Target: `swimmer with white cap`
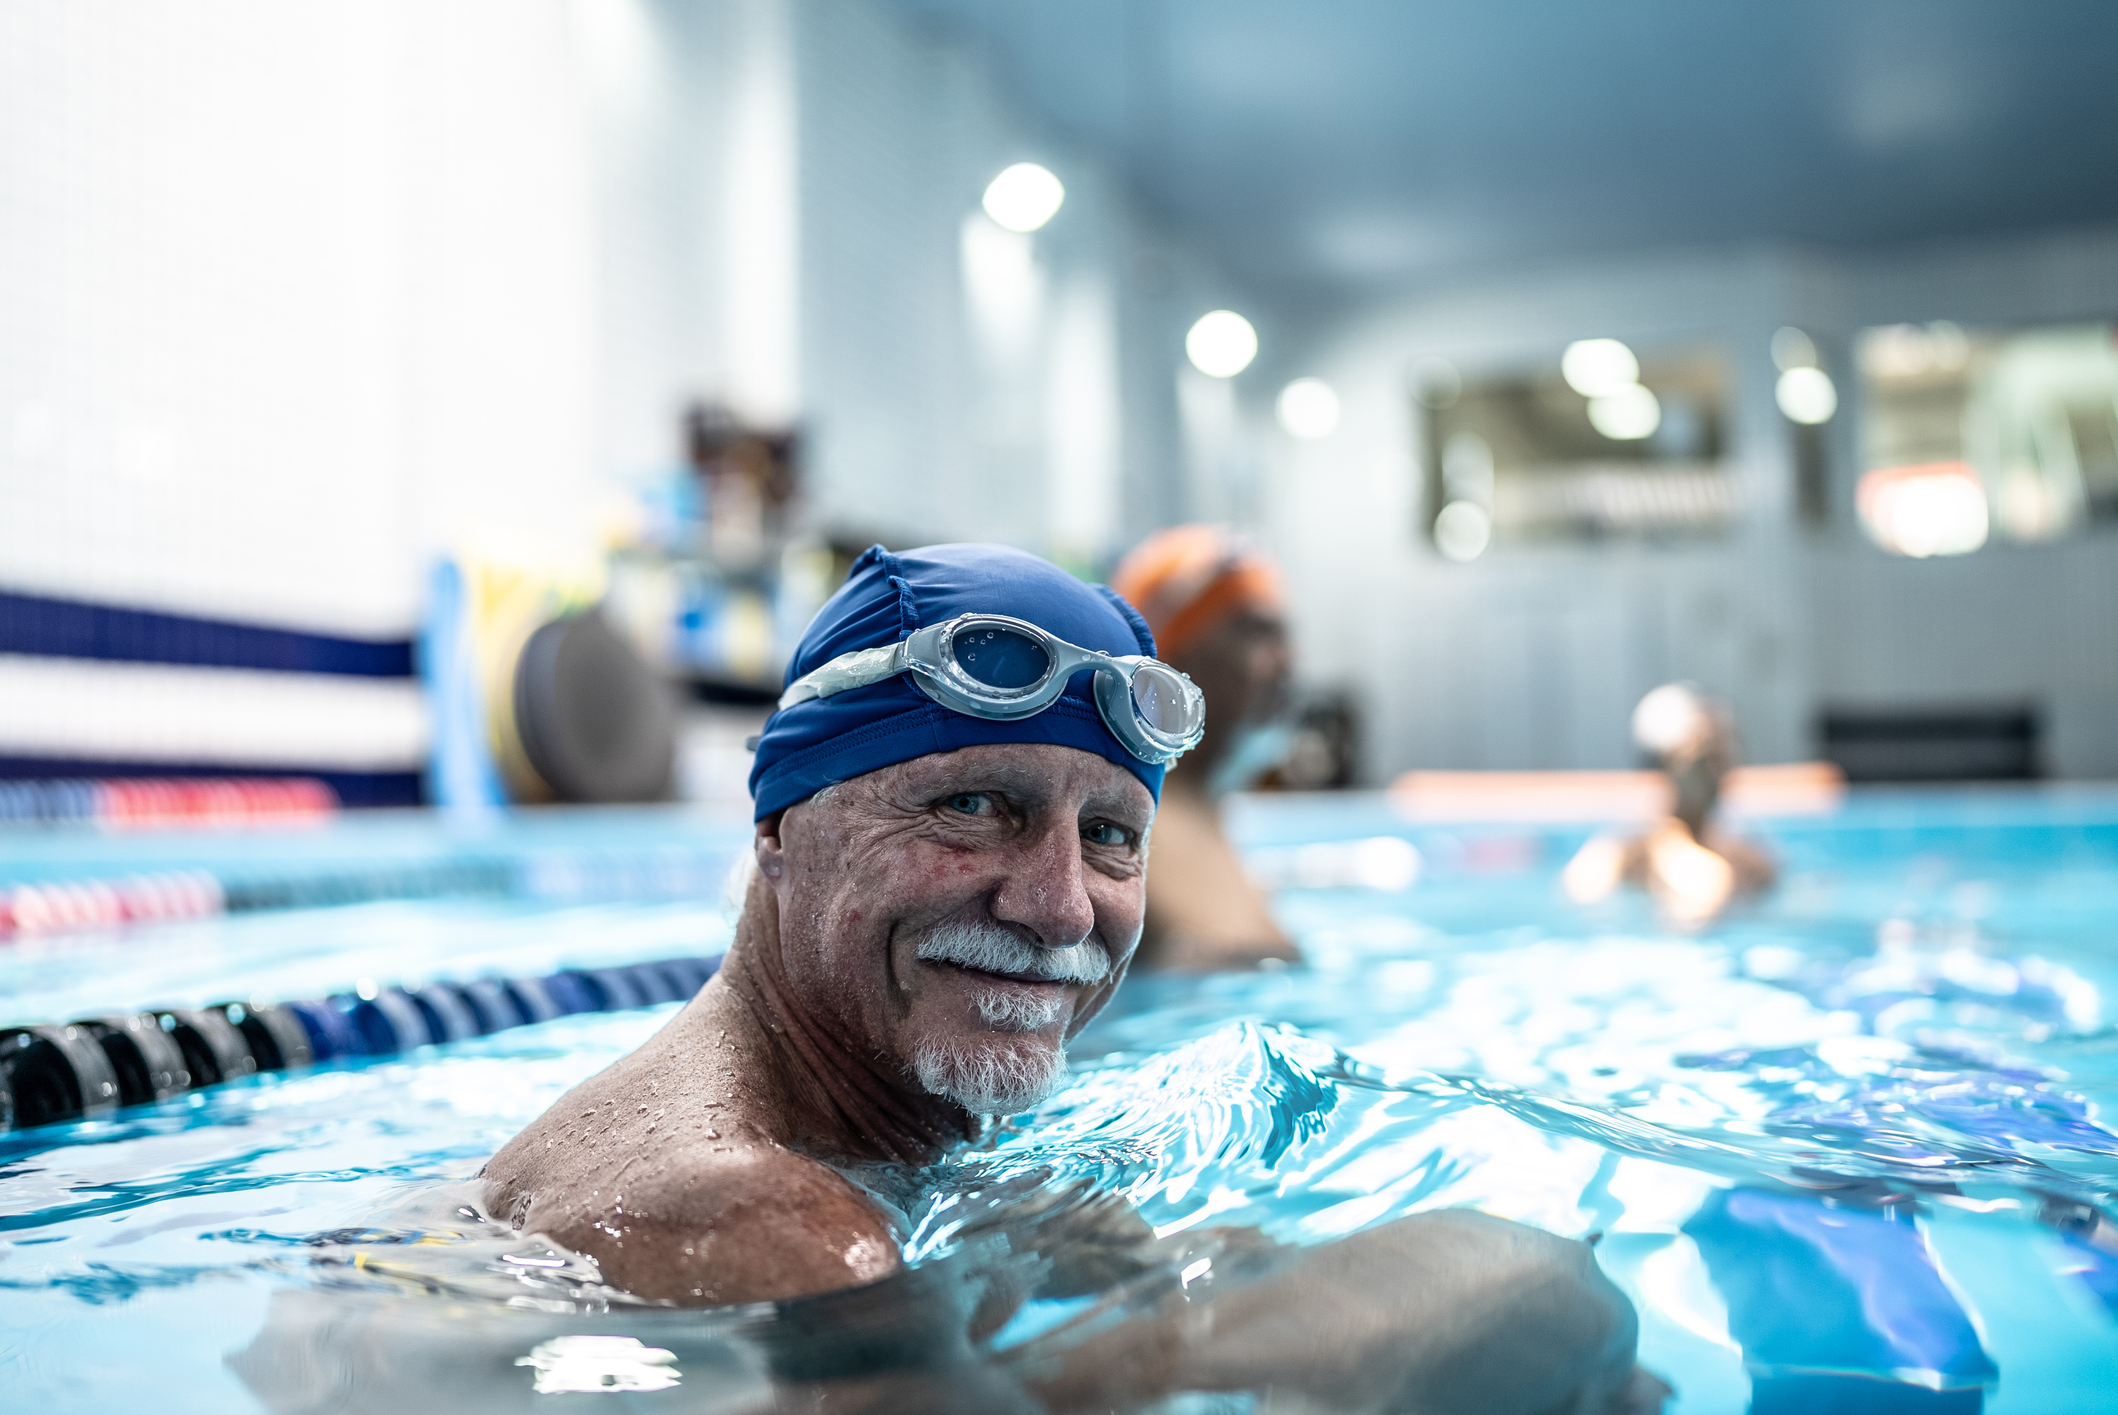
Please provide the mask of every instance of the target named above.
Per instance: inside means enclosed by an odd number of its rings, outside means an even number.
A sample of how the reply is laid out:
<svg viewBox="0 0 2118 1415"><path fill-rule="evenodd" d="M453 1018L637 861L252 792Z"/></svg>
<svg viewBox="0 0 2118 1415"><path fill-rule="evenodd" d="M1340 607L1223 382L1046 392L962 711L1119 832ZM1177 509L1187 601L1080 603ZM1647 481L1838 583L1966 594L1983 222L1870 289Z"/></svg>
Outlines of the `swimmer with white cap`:
<svg viewBox="0 0 2118 1415"><path fill-rule="evenodd" d="M1670 813L1646 832L1630 838L1607 833L1591 839L1567 866L1562 880L1569 897L1582 904L1606 897L1624 884L1647 888L1674 922L1693 926L1713 918L1733 897L1762 890L1773 884L1776 872L1771 860L1754 844L1716 826L1712 818L1724 779L1736 763L1736 733L1728 708L1687 682L1659 686L1642 698L1631 717L1634 741L1669 779L1674 794Z"/></svg>

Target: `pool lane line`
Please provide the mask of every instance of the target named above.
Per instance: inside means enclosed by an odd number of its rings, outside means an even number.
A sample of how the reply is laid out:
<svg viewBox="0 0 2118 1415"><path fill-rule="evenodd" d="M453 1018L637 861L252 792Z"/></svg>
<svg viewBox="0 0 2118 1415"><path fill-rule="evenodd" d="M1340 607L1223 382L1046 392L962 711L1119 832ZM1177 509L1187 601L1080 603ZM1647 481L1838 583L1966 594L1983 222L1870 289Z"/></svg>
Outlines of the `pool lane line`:
<svg viewBox="0 0 2118 1415"><path fill-rule="evenodd" d="M642 849L533 846L516 851L356 863L178 869L109 877L25 881L0 885L0 945L22 938L236 914L413 899L496 898L553 902L665 902L687 898L718 899L732 848L663 845Z"/></svg>
<svg viewBox="0 0 2118 1415"><path fill-rule="evenodd" d="M0 1028L0 1133L107 1117L122 1108L147 1105L261 1072L292 1071L323 1063L402 1055L427 1045L455 1042L577 1013L617 1011L689 999L715 974L719 956L669 958L621 966L566 969L541 977L427 983L416 988L363 986L354 991L281 1003L231 1001L195 1009L173 1008L103 1014L64 1024Z"/></svg>

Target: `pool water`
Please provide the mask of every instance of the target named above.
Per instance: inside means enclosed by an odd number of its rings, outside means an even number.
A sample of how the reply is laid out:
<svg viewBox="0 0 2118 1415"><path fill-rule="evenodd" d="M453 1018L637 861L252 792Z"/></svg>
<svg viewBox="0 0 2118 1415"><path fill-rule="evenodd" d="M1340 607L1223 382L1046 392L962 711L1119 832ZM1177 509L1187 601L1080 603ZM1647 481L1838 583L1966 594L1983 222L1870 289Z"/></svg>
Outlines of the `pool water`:
<svg viewBox="0 0 2118 1415"><path fill-rule="evenodd" d="M1260 854L1392 836L1416 845L1423 868L1408 889L1289 889L1278 903L1310 966L1200 980L1135 978L1077 1045L1069 1087L933 1171L857 1176L901 1212L914 1273L876 1293L712 1314L645 1307L602 1287L591 1264L497 1228L475 1211L481 1161L565 1090L651 1035L673 1009L576 1016L399 1058L258 1078L77 1126L0 1136L0 1386L12 1408L207 1410L530 1409L586 1385L628 1407L754 1408L772 1383L826 1378L876 1344L944 1347L964 1409L983 1409L975 1372L1141 1305L1157 1289L1153 1237L1229 1225L1308 1245L1422 1210L1466 1205L1597 1243L1601 1262L1641 1311L1641 1360L1673 1381L1685 1415L1772 1409L1981 1409L2006 1415L2118 1408L2118 1243L2095 1216L2118 1207L2118 1029L2118 795L2087 793L1861 794L1831 817L1757 824L1784 866L1781 888L1696 936L1667 932L1638 898L1580 910L1558 898L1556 874L1587 831L1408 823L1377 797L1245 801L1234 824ZM241 994L301 996L371 978L407 982L712 951L729 935L718 900L482 897L259 913L0 949L9 1023ZM669 816L670 843L733 851L742 831ZM1098 1232L1107 1264L1057 1282L1050 1259ZM566 826L583 849L597 845L597 817ZM636 812L623 825L629 845L653 844ZM967 1318L909 1329L912 1310Z"/></svg>

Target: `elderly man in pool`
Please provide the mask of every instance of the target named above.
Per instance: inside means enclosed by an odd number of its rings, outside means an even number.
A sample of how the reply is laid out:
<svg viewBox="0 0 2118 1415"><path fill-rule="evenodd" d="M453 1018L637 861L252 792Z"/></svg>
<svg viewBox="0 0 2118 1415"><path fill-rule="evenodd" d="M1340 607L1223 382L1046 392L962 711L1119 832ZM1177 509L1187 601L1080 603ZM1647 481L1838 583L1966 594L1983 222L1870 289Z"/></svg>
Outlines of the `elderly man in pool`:
<svg viewBox="0 0 2118 1415"><path fill-rule="evenodd" d="M902 1266L892 1214L849 1173L925 1165L975 1136L982 1117L1031 1109L1063 1078L1066 1042L1111 998L1141 934L1149 838L1163 766L1198 738L1204 707L1188 680L1155 662L1147 626L1124 602L1033 557L992 546L947 546L897 554L871 549L806 634L754 768L756 866L721 973L645 1046L571 1092L497 1154L484 1174L491 1212L597 1258L607 1280L638 1295L702 1306L793 1299L887 1279ZM1173 1290L1161 1307L1007 1377L1026 1410L1124 1410L1185 1390L1272 1391L1273 1409L1586 1412L1658 1410L1665 1387L1633 1366L1634 1315L1582 1245L1468 1212L1422 1215L1298 1253L1238 1235L1248 1278ZM1163 1241L1228 1246L1227 1232ZM1084 1243L1112 1242L1108 1211Z"/></svg>

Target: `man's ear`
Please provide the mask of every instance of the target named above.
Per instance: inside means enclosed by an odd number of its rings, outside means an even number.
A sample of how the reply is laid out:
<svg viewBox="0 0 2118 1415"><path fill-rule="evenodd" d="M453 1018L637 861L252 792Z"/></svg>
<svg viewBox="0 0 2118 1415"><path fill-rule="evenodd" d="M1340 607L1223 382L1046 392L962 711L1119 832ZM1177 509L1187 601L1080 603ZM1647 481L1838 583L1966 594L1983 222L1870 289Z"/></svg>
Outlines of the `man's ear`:
<svg viewBox="0 0 2118 1415"><path fill-rule="evenodd" d="M754 840L755 857L761 873L776 889L786 872L784 849L780 833L784 811L772 813L757 823Z"/></svg>

